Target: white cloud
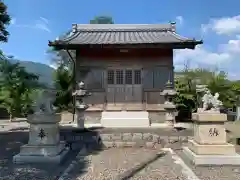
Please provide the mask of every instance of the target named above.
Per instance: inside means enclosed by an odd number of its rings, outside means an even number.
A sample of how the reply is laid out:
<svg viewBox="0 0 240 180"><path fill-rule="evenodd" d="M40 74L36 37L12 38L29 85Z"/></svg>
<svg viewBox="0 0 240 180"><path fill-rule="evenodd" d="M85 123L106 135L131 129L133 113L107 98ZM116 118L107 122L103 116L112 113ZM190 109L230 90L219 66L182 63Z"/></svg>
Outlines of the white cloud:
<svg viewBox="0 0 240 180"><path fill-rule="evenodd" d="M57 65L51 64L49 66L54 69L57 69Z"/></svg>
<svg viewBox="0 0 240 180"><path fill-rule="evenodd" d="M16 24L16 18L12 18L10 22L10 25L12 25Z"/></svg>
<svg viewBox="0 0 240 180"><path fill-rule="evenodd" d="M238 68L240 65L239 59L240 53L240 15L232 17L224 17L216 19L210 19L209 23L201 25L201 30L205 33L211 31L215 33L216 37L218 37L221 35L232 35L228 37L236 37L228 40L224 43L217 45L216 51L212 51L208 49L205 45L199 45L193 50L187 49L177 50L175 51L174 62L176 69L180 69L184 68L186 61L190 62L190 68L203 67L212 68L216 67L227 72L228 72L229 78L234 79L240 79L240 74Z"/></svg>
<svg viewBox="0 0 240 180"><path fill-rule="evenodd" d="M238 16L228 17L226 17L211 19L208 24L203 24L202 27L201 26L203 32L208 32L210 30L215 32L220 35L228 35L240 33L240 15L236 15Z"/></svg>
<svg viewBox="0 0 240 180"><path fill-rule="evenodd" d="M204 64L209 65L216 65L225 63L230 61L231 60L231 56L230 54L226 52L222 52L218 53L212 52L206 49L205 49L203 45L198 45L194 50L188 49L176 50L175 55L175 60L174 58L175 64L180 65L184 63L186 61L190 61L194 63L196 65Z"/></svg>
<svg viewBox="0 0 240 180"><path fill-rule="evenodd" d="M44 23L41 21L36 21L36 24L34 26L35 28L40 29L44 31L51 32L51 31L48 26L48 24Z"/></svg>
<svg viewBox="0 0 240 180"><path fill-rule="evenodd" d="M181 26L183 24L184 20L182 16L178 16L177 15L176 20Z"/></svg>
<svg viewBox="0 0 240 180"><path fill-rule="evenodd" d="M49 27L49 20L45 19L47 18L40 17L38 21L37 19L34 24L18 24L17 25L16 20L14 24L16 27L29 28L42 30L50 33L51 31Z"/></svg>
<svg viewBox="0 0 240 180"><path fill-rule="evenodd" d="M240 55L240 40L229 40L227 44L221 45L221 47L223 50L228 52L231 53Z"/></svg>
<svg viewBox="0 0 240 180"><path fill-rule="evenodd" d="M193 50L187 49L177 50L175 51L174 62L175 66L177 70L185 68L184 67L184 63L188 62L191 68L203 67L212 68L218 68L227 72L230 79L240 79L239 67L240 67L239 57L240 53L240 37L236 35L236 39L229 40L228 42L224 44L220 44L215 52L209 50L204 47L204 45L199 45Z"/></svg>
<svg viewBox="0 0 240 180"><path fill-rule="evenodd" d="M39 18L47 24L49 24L49 20L43 17L41 17Z"/></svg>

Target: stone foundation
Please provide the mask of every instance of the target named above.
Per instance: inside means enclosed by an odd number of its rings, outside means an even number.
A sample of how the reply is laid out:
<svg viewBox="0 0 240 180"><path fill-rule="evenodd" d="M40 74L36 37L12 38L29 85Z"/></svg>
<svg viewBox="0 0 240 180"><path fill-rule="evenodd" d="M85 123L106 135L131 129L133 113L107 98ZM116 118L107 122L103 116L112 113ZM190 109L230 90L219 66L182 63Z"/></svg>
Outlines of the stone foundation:
<svg viewBox="0 0 240 180"><path fill-rule="evenodd" d="M191 140L191 136L163 136L151 133L115 133L111 134L101 134L100 136L104 147L110 148L115 147L119 148L130 147L140 147L153 148L160 149L164 147L169 144L178 143L186 143L190 138Z"/></svg>
<svg viewBox="0 0 240 180"><path fill-rule="evenodd" d="M163 111L148 111L149 115L150 122L151 124L154 123L165 123L165 110L161 110Z"/></svg>
<svg viewBox="0 0 240 180"><path fill-rule="evenodd" d="M190 139L193 137L189 136L162 136L150 133L117 133L101 134L92 136L86 135L85 133L83 134L79 134L71 135L66 135L69 137L66 137L62 138L74 148L80 148L84 145L89 146L87 147L94 146L109 148L113 148L136 147L158 148L159 149L169 144L180 143L185 143Z"/></svg>
<svg viewBox="0 0 240 180"><path fill-rule="evenodd" d="M144 111L115 111L111 112L107 111L103 111L105 112L102 112L101 121L101 125L104 127L129 127L133 128L144 127L148 127L150 126L150 122L148 112Z"/></svg>
<svg viewBox="0 0 240 180"><path fill-rule="evenodd" d="M152 124L164 124L165 122L165 110L160 110L162 111L146 111L148 112L149 122L150 126ZM86 110L85 113L85 124L101 124L101 119L102 111L90 111ZM61 124L69 124L73 119L73 114L68 112L63 112L61 115ZM77 118L76 114L75 116L75 120Z"/></svg>
<svg viewBox="0 0 240 180"><path fill-rule="evenodd" d="M210 154L219 155L228 155L235 154L235 146L231 144L228 143L224 144L210 144L212 145L199 144L192 140L187 141L189 142L188 147L189 149L197 154L206 155L212 155Z"/></svg>

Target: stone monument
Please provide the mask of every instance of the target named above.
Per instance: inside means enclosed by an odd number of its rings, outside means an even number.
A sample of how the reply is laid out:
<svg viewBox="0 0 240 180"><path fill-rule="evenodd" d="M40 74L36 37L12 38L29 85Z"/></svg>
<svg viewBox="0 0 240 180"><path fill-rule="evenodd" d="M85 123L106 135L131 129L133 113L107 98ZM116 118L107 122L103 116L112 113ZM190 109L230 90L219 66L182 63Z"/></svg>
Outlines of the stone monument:
<svg viewBox="0 0 240 180"><path fill-rule="evenodd" d="M166 110L165 119L166 123L171 126L173 126L175 122L175 117L177 114L176 106L173 102L173 97L177 95L177 93L174 89L171 82L169 81L168 81L165 88L160 94L161 95L163 95L165 97L164 108Z"/></svg>
<svg viewBox="0 0 240 180"><path fill-rule="evenodd" d="M20 153L13 157L13 162L16 163L60 163L63 158L64 158L68 151L65 147L65 143L60 141L59 128L59 123L61 119L60 114L56 114L53 105L55 93L51 91L45 90L42 94L37 100L33 108L34 113L27 117L27 121L30 125L29 135L29 139L28 144L21 146Z"/></svg>
<svg viewBox="0 0 240 180"><path fill-rule="evenodd" d="M81 83L78 83L77 88L72 94L72 96L75 96L76 102L75 106L76 110L77 117L76 120L76 126L79 128L84 129L84 124L85 118L84 113L85 111L89 106L83 101L84 97L87 97L91 95L84 87L84 83L83 82L79 82Z"/></svg>
<svg viewBox="0 0 240 180"><path fill-rule="evenodd" d="M227 143L226 138L226 133L224 123L227 119L227 114L220 114L220 108L222 105L222 101L218 100L219 94L217 93L213 96L207 88L204 95L202 98L203 104L203 108L198 108L198 112L193 114L192 118L194 122L194 136L193 140L189 140L187 147L183 147L184 152L191 160L195 165L236 165L240 164L240 155L236 153L234 145Z"/></svg>

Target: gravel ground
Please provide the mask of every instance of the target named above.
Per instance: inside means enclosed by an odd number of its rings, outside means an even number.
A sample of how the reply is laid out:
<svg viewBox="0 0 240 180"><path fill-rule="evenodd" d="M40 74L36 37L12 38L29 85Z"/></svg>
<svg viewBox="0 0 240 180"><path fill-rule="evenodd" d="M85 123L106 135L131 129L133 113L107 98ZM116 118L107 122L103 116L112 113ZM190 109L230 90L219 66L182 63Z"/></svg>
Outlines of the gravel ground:
<svg viewBox="0 0 240 180"><path fill-rule="evenodd" d="M47 167L45 163L45 165L17 165L12 163L12 157L18 153L19 153L20 146L27 143L28 139L28 132L24 132L19 131L15 132L10 132L0 133L0 180L55 180L67 167L70 163L75 157L77 153L77 152L72 151L69 155L67 159L60 165L59 166L53 165L48 164Z"/></svg>
<svg viewBox="0 0 240 180"><path fill-rule="evenodd" d="M129 179L136 180L186 180L186 179L181 172L181 167L173 162L170 154L165 154L159 153L159 151L141 148L136 149L132 148L118 149L113 148L102 151L97 154L85 156L84 158L78 157L72 170L67 175L64 180L72 179L83 180L125 180ZM88 162L88 166L86 169L82 169L82 161Z"/></svg>
<svg viewBox="0 0 240 180"><path fill-rule="evenodd" d="M193 171L199 178L201 180L240 180L240 166L197 166L193 166L189 160L181 150L177 150L175 151Z"/></svg>
<svg viewBox="0 0 240 180"><path fill-rule="evenodd" d="M132 148L118 149L112 148L100 152L97 154L91 154L87 156L83 157L77 157L72 169L68 173L63 180L68 180L72 179L81 180L146 180L193 180L193 178L186 177L186 174L183 172L186 170L180 163L176 163L176 159L172 158L172 153L161 154L156 150L140 148ZM179 148L175 150L176 153L186 164L200 180L240 180L240 166L203 166L194 167ZM88 164L83 168L83 163Z"/></svg>
<svg viewBox="0 0 240 180"><path fill-rule="evenodd" d="M72 151L65 162L61 165L57 166L49 165L45 166L41 165L18 165L12 164L12 156L18 153L20 146L27 143L28 136L28 132L23 132L19 130L26 124L17 125L17 122L15 127L20 131L13 132L7 132L11 127L7 125L0 127L0 180L45 180L53 180L58 179L58 176L66 170L70 162L75 159L73 167L65 178L61 180L121 180L176 180L192 180L184 176L182 166L173 162L175 161L169 153L164 155L160 154L158 150L139 148L138 149L132 148L118 149L116 148L108 149L90 154L86 156L79 156L75 157L78 151ZM226 166L204 167L194 167L185 156L181 150L181 144L174 143L170 146L194 172L200 180L240 180L240 166ZM238 153L240 151L240 146L237 146Z"/></svg>

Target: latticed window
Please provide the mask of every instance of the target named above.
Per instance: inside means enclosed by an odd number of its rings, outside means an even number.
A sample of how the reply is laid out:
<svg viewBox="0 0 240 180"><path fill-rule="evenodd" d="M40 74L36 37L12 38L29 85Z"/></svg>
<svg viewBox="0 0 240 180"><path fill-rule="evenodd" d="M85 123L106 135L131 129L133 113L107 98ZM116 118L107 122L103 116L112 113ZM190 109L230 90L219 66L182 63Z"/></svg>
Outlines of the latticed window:
<svg viewBox="0 0 240 180"><path fill-rule="evenodd" d="M114 76L115 78L114 74L114 70L108 70L107 78L108 84L114 84Z"/></svg>
<svg viewBox="0 0 240 180"><path fill-rule="evenodd" d="M128 85L132 85L136 84L137 85L142 84L142 71L140 70L134 70L128 69L126 70L122 69L118 69L116 70L108 70L107 75L107 83L110 84L114 85L112 84L124 85L124 84Z"/></svg>
<svg viewBox="0 0 240 180"><path fill-rule="evenodd" d="M132 70L126 70L125 75L125 84L132 84L133 82L132 83L133 79Z"/></svg>
<svg viewBox="0 0 240 180"><path fill-rule="evenodd" d="M123 84L123 78L124 78L123 74L123 70L116 70L116 84Z"/></svg>
<svg viewBox="0 0 240 180"><path fill-rule="evenodd" d="M134 70L134 84L141 84L141 70Z"/></svg>

